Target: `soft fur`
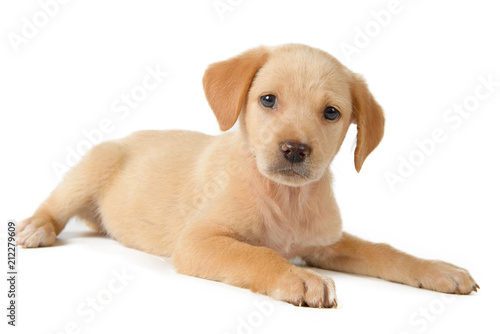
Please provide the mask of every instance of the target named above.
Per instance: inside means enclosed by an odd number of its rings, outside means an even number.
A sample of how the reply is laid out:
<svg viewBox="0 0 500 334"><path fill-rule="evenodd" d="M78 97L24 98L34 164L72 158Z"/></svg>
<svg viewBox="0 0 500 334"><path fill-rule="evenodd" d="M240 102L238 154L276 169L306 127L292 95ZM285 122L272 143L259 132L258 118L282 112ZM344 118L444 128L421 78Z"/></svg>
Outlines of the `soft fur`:
<svg viewBox="0 0 500 334"><path fill-rule="evenodd" d="M51 246L71 216L79 216L95 229L103 232L127 246L162 256L172 256L175 267L181 273L225 282L295 304L316 307L337 307L335 287L332 279L305 268L295 266L287 260L299 255L311 266L373 276L414 286L449 293L468 294L479 287L467 271L444 262L418 259L386 245L368 242L343 232L339 211L331 187L332 179L329 166L340 147L350 124L357 124L358 133L354 167L359 171L367 157L383 138L384 114L360 76L353 73L327 53L307 46L293 44L273 48L259 47L228 60L211 65L207 70L203 80L206 96L223 132L240 120L240 130L212 136L186 131L141 131L121 140L106 142L93 148L68 175L31 217L21 223L17 243L26 247ZM303 163L289 162L279 149L284 140L305 143L311 148ZM331 105L341 111L341 117L334 121L325 120L322 110ZM274 109L262 107L259 98L268 93L279 98Z"/></svg>

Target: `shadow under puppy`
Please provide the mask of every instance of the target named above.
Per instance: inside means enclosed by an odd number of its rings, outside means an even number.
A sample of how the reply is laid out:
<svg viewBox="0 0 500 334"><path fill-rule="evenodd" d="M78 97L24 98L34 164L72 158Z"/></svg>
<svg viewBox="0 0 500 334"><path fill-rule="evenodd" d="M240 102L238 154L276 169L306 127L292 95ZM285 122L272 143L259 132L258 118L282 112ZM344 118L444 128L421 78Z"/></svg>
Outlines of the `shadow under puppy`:
<svg viewBox="0 0 500 334"><path fill-rule="evenodd" d="M310 266L377 277L414 286L449 293L468 294L479 287L466 270L444 262L419 259L386 245L365 241L342 231L341 219L331 186L332 178L329 166L340 147L351 123L357 124L357 145L355 153L355 167L359 172L364 161L383 138L384 115L362 78L349 70L327 53L304 45L292 44L275 47L258 47L228 60L213 64L206 71L203 81L206 96L222 130L227 131L240 119L240 130L212 136L186 131L141 131L121 140L106 142L95 147L70 172L32 216L21 223L18 234L18 243L26 247L50 246L72 216L78 216L94 229L104 232L127 246L162 256L172 256L175 267L181 273L232 284L294 304L315 307L337 307L334 280L308 269L295 266L286 260L300 255Z"/></svg>

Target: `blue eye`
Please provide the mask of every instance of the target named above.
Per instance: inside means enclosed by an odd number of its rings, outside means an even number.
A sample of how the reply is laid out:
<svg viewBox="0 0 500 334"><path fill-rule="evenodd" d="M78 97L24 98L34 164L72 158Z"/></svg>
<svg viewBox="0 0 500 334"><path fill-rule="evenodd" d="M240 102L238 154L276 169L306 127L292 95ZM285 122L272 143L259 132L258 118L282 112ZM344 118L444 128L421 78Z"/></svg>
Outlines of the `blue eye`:
<svg viewBox="0 0 500 334"><path fill-rule="evenodd" d="M260 102L263 107L268 108L275 108L277 101L277 97L273 95L269 94L260 97Z"/></svg>
<svg viewBox="0 0 500 334"><path fill-rule="evenodd" d="M328 120L333 121L339 119L341 115L340 111L334 107L330 107L332 106L325 108L324 112L323 113L323 117Z"/></svg>

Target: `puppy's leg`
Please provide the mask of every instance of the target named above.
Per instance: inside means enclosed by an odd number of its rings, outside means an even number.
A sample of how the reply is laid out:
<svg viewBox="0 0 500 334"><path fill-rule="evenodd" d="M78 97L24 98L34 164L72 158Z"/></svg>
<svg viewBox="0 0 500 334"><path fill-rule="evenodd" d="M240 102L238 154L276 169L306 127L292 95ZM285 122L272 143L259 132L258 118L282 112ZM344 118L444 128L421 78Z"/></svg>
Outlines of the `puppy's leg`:
<svg viewBox="0 0 500 334"><path fill-rule="evenodd" d="M173 254L174 265L180 273L223 282L236 286L249 289L255 292L268 295L274 298L288 302L298 306L322 307L329 308L337 306L334 282L331 278L322 276L313 271L302 268L296 267L269 248L253 246L237 240L229 233L221 233L211 236L203 236L192 234L183 236Z"/></svg>
<svg viewBox="0 0 500 334"><path fill-rule="evenodd" d="M348 234L344 233L342 239L335 244L329 246L316 248L305 256L303 258L309 265L327 269L352 273L376 277L413 286L447 293L468 294L477 290L478 286L467 270L461 268L445 262L420 259L402 252L388 245L369 242Z"/></svg>
<svg viewBox="0 0 500 334"><path fill-rule="evenodd" d="M20 223L17 233L17 243L25 247L51 246L55 241L56 237L63 229L70 218L76 215L82 216L90 224L100 226L100 221L97 204L99 195L119 168L124 155L120 145L112 142L106 142L95 147L70 171L50 195L46 201L42 203L32 216Z"/></svg>

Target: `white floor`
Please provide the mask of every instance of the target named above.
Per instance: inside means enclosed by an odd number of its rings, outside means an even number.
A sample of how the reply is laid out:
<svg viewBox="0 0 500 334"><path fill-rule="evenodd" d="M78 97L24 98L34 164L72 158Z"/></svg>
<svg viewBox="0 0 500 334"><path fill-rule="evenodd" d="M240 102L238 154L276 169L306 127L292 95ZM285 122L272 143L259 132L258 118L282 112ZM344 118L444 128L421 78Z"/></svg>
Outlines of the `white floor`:
<svg viewBox="0 0 500 334"><path fill-rule="evenodd" d="M171 261L126 248L113 240L95 235L79 222L72 221L62 234L54 247L35 249L18 249L18 327L12 333L190 333L296 333L325 331L344 333L471 333L486 324L493 326L499 305L493 300L496 279L482 276L481 268L476 268L475 276L482 287L479 293L468 296L453 296L413 288L376 279L320 270L323 274L331 276L336 283L340 305L338 309L320 309L300 308L224 284L177 274L173 268Z"/></svg>

